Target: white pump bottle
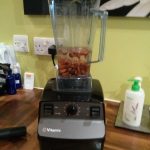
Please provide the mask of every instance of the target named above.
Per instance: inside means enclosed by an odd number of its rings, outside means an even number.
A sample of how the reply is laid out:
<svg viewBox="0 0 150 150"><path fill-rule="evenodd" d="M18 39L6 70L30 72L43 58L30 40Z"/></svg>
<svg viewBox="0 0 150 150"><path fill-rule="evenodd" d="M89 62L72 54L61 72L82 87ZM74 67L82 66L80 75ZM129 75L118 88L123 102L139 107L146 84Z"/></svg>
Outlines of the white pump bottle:
<svg viewBox="0 0 150 150"><path fill-rule="evenodd" d="M141 80L139 80L136 78L132 80L133 82L132 88L131 89L127 89L125 94L125 98L123 112L123 117L122 119L124 123L130 126L136 127L140 126L141 122L141 120L143 109L144 102L145 96L144 90L142 89L140 84Z"/></svg>

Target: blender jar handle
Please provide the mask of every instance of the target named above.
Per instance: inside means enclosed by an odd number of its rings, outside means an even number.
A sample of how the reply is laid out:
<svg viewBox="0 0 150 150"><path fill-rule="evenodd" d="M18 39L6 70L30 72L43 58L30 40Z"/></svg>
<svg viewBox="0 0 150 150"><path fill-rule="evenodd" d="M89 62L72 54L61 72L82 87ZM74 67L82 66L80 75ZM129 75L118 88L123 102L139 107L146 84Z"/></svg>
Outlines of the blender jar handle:
<svg viewBox="0 0 150 150"><path fill-rule="evenodd" d="M95 63L103 61L104 57L105 45L105 41L106 27L106 22L108 14L108 12L106 11L101 11L96 9L92 9L92 10L94 14L94 15L102 17L101 18L101 29L100 36L99 49L98 56L97 60L91 61L91 63Z"/></svg>

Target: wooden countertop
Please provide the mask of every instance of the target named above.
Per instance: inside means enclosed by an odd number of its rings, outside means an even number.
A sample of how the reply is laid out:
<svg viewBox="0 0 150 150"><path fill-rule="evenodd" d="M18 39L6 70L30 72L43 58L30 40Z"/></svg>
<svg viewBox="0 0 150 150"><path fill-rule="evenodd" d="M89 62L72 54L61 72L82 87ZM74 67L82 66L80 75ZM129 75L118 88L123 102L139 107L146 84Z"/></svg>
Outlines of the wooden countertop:
<svg viewBox="0 0 150 150"><path fill-rule="evenodd" d="M39 145L37 137L37 125L38 107L41 95L42 95L42 90L35 89L33 90L18 90L16 95L12 95L0 96L0 128L12 127L17 126L26 125L27 127L27 136L19 139L7 140L0 140L0 150L39 150ZM105 146L104 150L150 150L150 135L148 134L136 133L138 132L131 131L124 129L114 127L114 124L116 116L118 111L119 105L119 103L105 101L106 111L106 137Z"/></svg>

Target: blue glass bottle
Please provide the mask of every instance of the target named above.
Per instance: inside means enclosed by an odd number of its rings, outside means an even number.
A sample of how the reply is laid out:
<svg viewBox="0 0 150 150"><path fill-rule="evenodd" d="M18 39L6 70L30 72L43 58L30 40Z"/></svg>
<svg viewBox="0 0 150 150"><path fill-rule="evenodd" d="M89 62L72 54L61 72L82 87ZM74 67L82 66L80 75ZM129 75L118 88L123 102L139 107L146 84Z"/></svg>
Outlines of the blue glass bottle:
<svg viewBox="0 0 150 150"><path fill-rule="evenodd" d="M15 94L16 94L16 90L15 77L12 73L12 72L11 68L10 71L8 73L6 80L7 93L12 95Z"/></svg>
<svg viewBox="0 0 150 150"><path fill-rule="evenodd" d="M21 74L19 73L17 68L15 67L14 66L13 73L13 74L15 78L16 89L18 89L22 87L21 76Z"/></svg>

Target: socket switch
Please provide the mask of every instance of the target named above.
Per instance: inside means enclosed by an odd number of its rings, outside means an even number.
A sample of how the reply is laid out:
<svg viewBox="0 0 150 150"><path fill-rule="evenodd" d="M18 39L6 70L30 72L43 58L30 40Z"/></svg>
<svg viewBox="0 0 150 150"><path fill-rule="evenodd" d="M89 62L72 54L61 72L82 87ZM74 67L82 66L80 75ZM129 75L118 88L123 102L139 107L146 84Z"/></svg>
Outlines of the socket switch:
<svg viewBox="0 0 150 150"><path fill-rule="evenodd" d="M48 48L53 45L55 45L55 43L54 38L40 37L34 37L33 42L34 40L34 50L35 54L40 55L49 55L48 52Z"/></svg>

